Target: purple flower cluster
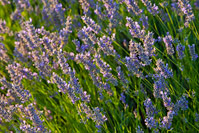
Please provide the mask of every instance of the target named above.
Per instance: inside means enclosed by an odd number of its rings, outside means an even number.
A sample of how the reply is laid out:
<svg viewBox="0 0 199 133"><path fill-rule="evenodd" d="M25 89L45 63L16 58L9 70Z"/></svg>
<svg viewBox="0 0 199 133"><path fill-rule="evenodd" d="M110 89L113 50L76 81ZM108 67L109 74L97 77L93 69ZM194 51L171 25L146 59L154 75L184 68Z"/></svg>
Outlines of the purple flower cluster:
<svg viewBox="0 0 199 133"><path fill-rule="evenodd" d="M118 77L122 83L125 88L127 88L127 84L130 82L125 78L125 76L120 66L119 65L116 69L118 73Z"/></svg>
<svg viewBox="0 0 199 133"><path fill-rule="evenodd" d="M168 108L167 109L167 110L171 110L174 106L174 103L171 102L171 98L169 97L168 96L167 92L165 92L161 91L162 98L164 103L164 107Z"/></svg>
<svg viewBox="0 0 199 133"><path fill-rule="evenodd" d="M178 56L179 59L183 59L185 55L184 53L185 49L185 46L181 45L183 44L178 44L176 48L176 49Z"/></svg>
<svg viewBox="0 0 199 133"><path fill-rule="evenodd" d="M77 85L74 85L74 83L71 83L67 84L62 78L57 75L58 74L53 73L53 76L51 78L52 82L56 84L57 84L58 88L59 88L59 92L63 92L65 94L67 93L69 98L70 98L73 104L80 99L77 95L80 95L82 101L84 101L89 102L90 100L90 96L85 93L87 92L83 92L81 88L77 88L79 87L77 83ZM78 81L73 81L76 82ZM70 73L72 73L71 71Z"/></svg>
<svg viewBox="0 0 199 133"><path fill-rule="evenodd" d="M126 105L126 99L125 101L126 98L124 94L124 92L122 92L121 95L120 99L124 105L125 103Z"/></svg>
<svg viewBox="0 0 199 133"><path fill-rule="evenodd" d="M18 63L13 62L15 63L11 64L9 64L6 68L8 71L10 75L11 79L14 83L20 84L21 80L24 78L29 80L38 79L38 77L37 73L33 72L35 73L31 72L31 71L30 69L23 67Z"/></svg>
<svg viewBox="0 0 199 133"><path fill-rule="evenodd" d="M6 121L6 122L10 122L12 119L12 115L13 117L14 113L16 110L15 106L11 105L12 103L13 101L14 103L14 99L10 98L12 97L8 98L6 96L2 95L0 95L0 117L1 121L2 119Z"/></svg>
<svg viewBox="0 0 199 133"><path fill-rule="evenodd" d="M144 102L144 104L146 111L147 118L145 119L145 123L147 127L151 129L152 128L157 128L158 127L158 123L156 119L155 121L154 115L155 117L155 114L157 114L156 108L153 106L151 99L147 98Z"/></svg>
<svg viewBox="0 0 199 133"><path fill-rule="evenodd" d="M144 103L144 105L146 109L146 115L150 117L155 116L153 115L157 114L156 108L154 107L152 102L151 99L147 98Z"/></svg>
<svg viewBox="0 0 199 133"><path fill-rule="evenodd" d="M129 17L126 18L127 21L126 26L129 27L129 30L131 34L134 38L139 38L142 42L143 40L144 47L144 51L145 55L149 56L150 57L154 55L155 50L153 46L154 44L155 39L153 38L153 34L152 32L148 32L148 34L145 33L147 32L143 29L141 29L140 24L139 26L138 22L135 22ZM151 64L147 61L148 63L146 64Z"/></svg>
<svg viewBox="0 0 199 133"><path fill-rule="evenodd" d="M173 77L173 73L171 69L170 71L168 68L168 64L167 63L165 67L163 60L162 62L162 59L158 59L156 62L157 69L156 67L155 70L159 75L164 77L165 78L169 78Z"/></svg>
<svg viewBox="0 0 199 133"><path fill-rule="evenodd" d="M5 47L6 46L2 43L0 43L0 60L1 60L7 63L11 61L8 55L6 54L7 50Z"/></svg>
<svg viewBox="0 0 199 133"><path fill-rule="evenodd" d="M30 125L27 123L26 122L26 121L21 119L20 121L22 121L20 125L20 129L23 131L30 132L47 132L47 130L43 125L43 121L39 118L40 112L36 111L33 105L34 104L30 104L26 107L23 107L23 105L18 105L17 108L18 106L18 110L21 114L23 119L24 118L31 120L33 122L32 125Z"/></svg>
<svg viewBox="0 0 199 133"><path fill-rule="evenodd" d="M112 55L115 56L116 55L117 57L117 54L112 44L112 41L110 37L104 36L100 38L98 42L99 48L99 50L103 51L106 56L108 55Z"/></svg>
<svg viewBox="0 0 199 133"><path fill-rule="evenodd" d="M149 25L148 20L148 16L146 16L142 14L140 20L142 23L144 29L148 29Z"/></svg>
<svg viewBox="0 0 199 133"><path fill-rule="evenodd" d="M179 0L172 0L171 7L172 11L178 13L176 14L181 15L182 12L179 6L178 1Z"/></svg>
<svg viewBox="0 0 199 133"><path fill-rule="evenodd" d="M175 112L171 110L167 112L167 116L163 117L163 121L162 119L160 127L162 128L166 128L168 130L171 128L173 117L175 113Z"/></svg>
<svg viewBox="0 0 199 133"><path fill-rule="evenodd" d="M186 96L182 96L175 104L171 102L171 99L166 92L161 92L163 101L164 102L164 106L166 107L168 111L166 117L165 115L159 124L157 119L155 119L155 114L157 114L156 108L153 105L150 99L148 97L145 101L144 104L146 111L147 119L146 117L145 122L146 126L150 128L151 130L152 128L157 129L158 127L160 128L164 128L168 130L171 129L173 117L178 114L179 109L184 110L188 109L188 102L185 97Z"/></svg>
<svg viewBox="0 0 199 133"><path fill-rule="evenodd" d="M92 109L90 109L90 107L83 103L82 103L79 108L78 110L80 115L86 115L87 119L92 119L94 122L95 120L96 126L100 128L101 126L99 125L101 125L107 120L106 116L101 113L99 108L97 107L96 107ZM84 119L83 121L85 122Z"/></svg>
<svg viewBox="0 0 199 133"><path fill-rule="evenodd" d="M103 84L101 79L98 75L99 72L100 74L100 70L94 62L96 62L91 58L91 54L90 52L86 52L83 54L84 53L78 54L76 55L75 60L77 63L82 63L85 67L85 69L89 71L89 75L90 75L92 79L94 84L102 90L103 88Z"/></svg>
<svg viewBox="0 0 199 133"><path fill-rule="evenodd" d="M165 94L169 94L169 90L166 83L165 78L162 76L160 76L157 81L154 82L154 87L153 94L155 98L162 98L162 92L167 93Z"/></svg>
<svg viewBox="0 0 199 133"><path fill-rule="evenodd" d="M146 31L142 29L138 23L139 22L135 22L129 17L127 17L127 22L126 26L130 28L130 30L129 28L131 34L134 38L138 38L143 42L144 46L144 47L139 43L133 42L132 40L128 43L130 43L129 47L130 53L130 57L126 57L124 60L128 69L130 73L130 75L135 75L138 77L144 78L145 77L141 71L139 70L144 66L149 65L151 64L151 60L150 57L154 55L155 50L153 47L155 39L153 38L153 34L152 32L148 32L148 34L146 34Z"/></svg>
<svg viewBox="0 0 199 133"><path fill-rule="evenodd" d="M39 112L34 109L33 105L31 105L31 104L25 107L24 104L25 102L28 103L31 96L31 95L27 89L26 91L23 87L23 86L20 81L21 80L19 77L18 81L19 80L18 82L17 79L13 80L13 83L9 83L5 78L1 78L0 81L4 88L7 88L7 92L6 96L2 95L0 95L0 118L4 120L2 121L9 122L13 120L13 116L14 114L18 114L21 116L20 121L23 121L23 123L21 123L20 128L23 131L31 131L29 132L38 131L42 131L46 132L47 130L44 126L42 121L39 116ZM27 78L27 74L23 73L20 73L20 69L15 67L15 69L10 68L13 66L9 66L9 69L10 75L14 76L14 74L17 75L15 76L20 75ZM33 122L32 125L32 126L28 124L29 125L23 125L25 124L27 119L28 119ZM27 71L27 69L24 69L24 71Z"/></svg>
<svg viewBox="0 0 199 133"><path fill-rule="evenodd" d="M195 122L199 122L199 114L197 113L195 113Z"/></svg>
<svg viewBox="0 0 199 133"><path fill-rule="evenodd" d="M104 2L104 6L106 9L106 13L109 20L109 26L108 24L109 28L109 29L107 30L111 32L113 27L114 28L115 28L119 22L119 20L123 17L119 14L118 10L119 8L119 4L118 4L112 0L102 0L103 4Z"/></svg>
<svg viewBox="0 0 199 133"><path fill-rule="evenodd" d="M106 78L106 82L108 82L108 81L114 85L115 86L117 86L118 82L117 81L110 72L112 70L110 66L99 57L102 57L98 54L96 54L95 57L94 62L95 60L97 64L100 69L100 71L103 75L104 78Z"/></svg>
<svg viewBox="0 0 199 133"><path fill-rule="evenodd" d="M167 54L169 55L173 55L175 52L172 44L173 42L171 35L168 34L168 35L163 38L163 40L166 45Z"/></svg>
<svg viewBox="0 0 199 133"><path fill-rule="evenodd" d="M151 1L147 0L142 0L142 3L146 6L148 11L153 15L155 16L155 15L159 13L158 8L159 7L154 4L152 5Z"/></svg>
<svg viewBox="0 0 199 133"><path fill-rule="evenodd" d="M61 29L59 33L60 37L60 38L65 44L68 43L68 37L71 32L72 34L72 18L69 16L68 16L64 26L63 29Z"/></svg>
<svg viewBox="0 0 199 133"><path fill-rule="evenodd" d="M136 77L139 77L144 78L143 72L140 70L139 70L142 66L142 65L134 53L132 56L133 57L127 57L124 59L125 65L127 68L129 72L129 75L127 76L132 76L136 75Z"/></svg>
<svg viewBox="0 0 199 133"><path fill-rule="evenodd" d="M192 59L192 61L194 61L198 58L198 54L196 54L195 49L195 44L191 44L193 45L188 45L190 54Z"/></svg>
<svg viewBox="0 0 199 133"><path fill-rule="evenodd" d="M20 128L22 132L48 132L43 121L40 116L42 114L33 102L34 95L25 86L24 81L30 82L34 84L35 82L48 81L42 83L50 85L52 84L56 85L54 94L67 95L73 105L77 110L83 122L87 122L89 119L93 121L100 132L104 123L108 120L100 107L92 106L95 102L87 92L91 92L93 86L95 96L99 96L97 105L101 105L104 99L106 105L109 102L115 104L111 99L120 98L117 102L121 102L127 107L131 99L131 94L129 92L132 86L139 87L139 85L132 83L139 81L140 84L147 83L144 86L140 85L141 90L133 91L137 98L143 91L145 99L144 104L146 114L141 110L142 118L149 129L154 132L159 132L162 128L170 131L174 117L179 111L188 109L188 101L184 95L174 103L170 92L168 78L173 78L173 70L169 68L167 63L160 58L156 58L155 43L159 43L163 40L166 46L166 50L168 55L172 56L175 52L173 44L177 44L176 51L179 59L185 58L185 48L178 39L173 39L169 32L165 37L161 38L156 27L154 33L149 29L153 29L153 25L148 26L152 19L159 19L158 13L161 12L160 17L165 22L163 17L170 15L148 0L143 0L139 1L135 0L71 0L67 1L49 0L43 0L37 5L31 6L33 1L25 0L12 0L15 5L11 14L11 26L17 26L19 19L20 30L12 33L12 27L8 26L5 20L0 20L0 63L6 66L2 73L9 74L4 77L0 76L0 87L5 94L0 94L0 118L1 122L10 122L15 119L15 114L19 114ZM185 15L185 27L188 27L190 22L194 19L194 15L188 0L178 0L178 4L175 0L172 0L174 7L178 7ZM192 46L188 45L190 54L194 62L198 57L197 50L194 43ZM164 117L157 119L160 113L161 117L165 112L157 113L160 111L156 109L159 103L163 103L163 109L167 111ZM126 28L123 24L122 14L123 15L126 7L131 17L126 17ZM153 16L152 17L146 16L145 11L138 6L144 5ZM73 14L77 12L72 10L76 5L78 8L78 15L70 15L70 12L66 12L68 6ZM152 92L156 100L161 100L157 105L152 103L150 92ZM13 40L9 40L14 42L14 46L7 44L7 39L13 36ZM33 23L31 18L27 21L23 14L30 16L34 19ZM148 87L153 84L153 90L145 91L144 89ZM1 6L10 3L3 0L0 0ZM137 122L137 127L136 132L143 132ZM128 35L125 30L129 30L131 36L126 38L122 37ZM167 1L159 5L167 6ZM125 46L120 45L120 41L124 41ZM137 120L140 112L135 112ZM159 35L156 41L153 37ZM42 16L41 20L34 20ZM154 61L156 66L152 69ZM41 25L36 23L42 21ZM139 111L139 109L135 108L133 110ZM84 27L79 23L84 23ZM13 54L9 51L13 49ZM38 13L34 11L38 9ZM37 16L32 17L33 14Z"/></svg>
<svg viewBox="0 0 199 133"><path fill-rule="evenodd" d="M93 49L94 43L95 45L98 41L95 35L90 27L88 27L84 26L78 33L78 37L85 43L83 44L90 46L90 47L88 48Z"/></svg>
<svg viewBox="0 0 199 133"><path fill-rule="evenodd" d="M22 15L21 13L26 10L29 12L33 11L33 9L30 4L30 1L28 0L13 0L13 1L16 6L16 7L15 11L11 14L11 18L14 20L18 20L24 17Z"/></svg>
<svg viewBox="0 0 199 133"><path fill-rule="evenodd" d="M183 110L183 111L188 109L188 99L187 101L185 96L183 96L178 100L177 100L176 104L174 106L173 110L175 111L175 115L177 115L177 114L180 109Z"/></svg>
<svg viewBox="0 0 199 133"><path fill-rule="evenodd" d="M152 32L148 32L147 36L146 34L143 41L145 53L147 55L150 57L154 56L155 54L155 48L153 46L155 42L155 39L153 37L153 33Z"/></svg>
<svg viewBox="0 0 199 133"><path fill-rule="evenodd" d="M185 27L188 27L190 22L194 20L195 18L194 14L193 13L192 8L188 0L178 0L178 5L183 13L185 14L185 24L184 22Z"/></svg>
<svg viewBox="0 0 199 133"><path fill-rule="evenodd" d="M139 22L135 22L131 19L133 18L127 17L126 18L127 21L126 26L129 27L129 30L132 36L132 37L137 38L144 39L145 34L145 30L142 30L139 24L137 23Z"/></svg>
<svg viewBox="0 0 199 133"><path fill-rule="evenodd" d="M63 27L65 23L65 19L64 15L65 9L63 8L61 3L57 3L59 2L56 0L42 0L43 5L42 16L43 16L43 20L47 22L45 23L48 24L47 26L50 26L48 25L50 24L54 24L57 29L61 29L62 25Z"/></svg>
<svg viewBox="0 0 199 133"><path fill-rule="evenodd" d="M84 22L93 32L97 34L101 31L101 27L97 24L90 18L86 16L83 16L81 17Z"/></svg>
<svg viewBox="0 0 199 133"><path fill-rule="evenodd" d="M187 110L188 108L188 102L185 97L186 96L182 96L175 104L171 103L171 99L169 98L165 98L168 100L164 100L164 104L166 108L167 107L168 110L167 115L168 116L163 117L163 119L161 123L160 127L168 129L170 129L172 124L172 120L175 114L176 115L177 115L180 108L182 110Z"/></svg>
<svg viewBox="0 0 199 133"><path fill-rule="evenodd" d="M129 12L134 15L138 15L138 16L143 12L139 7L136 2L137 1L131 0L124 0L124 1L127 6L128 12Z"/></svg>
<svg viewBox="0 0 199 133"><path fill-rule="evenodd" d="M1 19L0 20L0 34L5 34L5 33L11 36L13 35L13 33L6 25L6 21Z"/></svg>
<svg viewBox="0 0 199 133"><path fill-rule="evenodd" d="M80 3L82 8L84 12L84 14L88 14L89 15L90 14L90 10L89 9L91 5L90 5L89 1L92 1L90 0L79 0L79 4Z"/></svg>
<svg viewBox="0 0 199 133"><path fill-rule="evenodd" d="M105 17L107 16L102 12L102 9L103 5L97 2L95 6L94 14L95 13L97 15L99 20L101 20Z"/></svg>
<svg viewBox="0 0 199 133"><path fill-rule="evenodd" d="M137 57L143 62L144 62L145 65L149 65L151 63L151 59L150 61L147 51L145 51L145 48L144 50L140 43L136 43L131 40L129 43L130 43L129 47L130 53L130 57L133 57L133 55L139 56Z"/></svg>

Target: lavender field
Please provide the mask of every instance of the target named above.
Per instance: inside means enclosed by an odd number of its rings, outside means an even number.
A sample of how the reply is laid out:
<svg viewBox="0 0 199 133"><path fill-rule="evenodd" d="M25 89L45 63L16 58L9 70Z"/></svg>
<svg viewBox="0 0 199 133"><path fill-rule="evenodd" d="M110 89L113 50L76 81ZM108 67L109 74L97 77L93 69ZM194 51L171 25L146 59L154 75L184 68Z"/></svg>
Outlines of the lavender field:
<svg viewBox="0 0 199 133"><path fill-rule="evenodd" d="M0 0L0 133L94 133L98 132L103 133L195 133L199 132L199 19L199 0Z"/></svg>

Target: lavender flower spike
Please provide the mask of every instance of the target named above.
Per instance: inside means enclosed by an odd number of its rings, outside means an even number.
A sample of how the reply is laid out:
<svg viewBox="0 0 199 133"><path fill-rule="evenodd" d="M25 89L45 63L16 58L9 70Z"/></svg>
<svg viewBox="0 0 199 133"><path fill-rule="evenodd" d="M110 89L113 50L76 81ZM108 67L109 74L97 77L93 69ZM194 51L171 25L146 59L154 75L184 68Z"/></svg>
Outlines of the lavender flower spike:
<svg viewBox="0 0 199 133"><path fill-rule="evenodd" d="M189 23L195 19L195 17L193 13L192 8L188 0L178 0L178 5L183 13L185 14L185 25L184 23L185 27L188 27Z"/></svg>
<svg viewBox="0 0 199 133"><path fill-rule="evenodd" d="M142 12L142 11L134 0L124 0L124 1L127 6L128 12L130 12L131 13L139 16Z"/></svg>
<svg viewBox="0 0 199 133"><path fill-rule="evenodd" d="M94 21L90 18L86 16L82 16L82 19L86 25L92 29L92 31L96 33L97 34L101 31L101 27L97 24L94 22L96 21Z"/></svg>
<svg viewBox="0 0 199 133"><path fill-rule="evenodd" d="M165 78L169 78L174 76L173 75L172 71L168 69L168 64L165 65L167 66L165 66L163 61L160 59L159 58L156 62L157 68L155 68L155 71L160 74Z"/></svg>
<svg viewBox="0 0 199 133"><path fill-rule="evenodd" d="M183 59L185 55L184 52L185 48L186 47L180 44L178 44L176 48L176 49L178 56L179 59Z"/></svg>
<svg viewBox="0 0 199 133"><path fill-rule="evenodd" d="M139 22L134 22L130 17L126 17L127 22L126 25L128 28L129 26L129 30L132 36L136 38L141 38L139 39L143 40L145 35L145 31L143 30L141 30L141 28L139 24L137 23Z"/></svg>
<svg viewBox="0 0 199 133"><path fill-rule="evenodd" d="M198 54L195 53L195 44L192 44L192 46L190 45L188 45L190 54L192 58L192 61L194 61L198 58Z"/></svg>
<svg viewBox="0 0 199 133"><path fill-rule="evenodd" d="M172 44L173 42L171 35L168 34L168 35L163 38L164 43L166 44L166 48L168 55L173 55L174 53L175 52Z"/></svg>
<svg viewBox="0 0 199 133"><path fill-rule="evenodd" d="M141 0L144 5L146 6L148 11L153 15L155 15L159 13L158 8L159 7L154 4L153 6L152 3L148 0Z"/></svg>

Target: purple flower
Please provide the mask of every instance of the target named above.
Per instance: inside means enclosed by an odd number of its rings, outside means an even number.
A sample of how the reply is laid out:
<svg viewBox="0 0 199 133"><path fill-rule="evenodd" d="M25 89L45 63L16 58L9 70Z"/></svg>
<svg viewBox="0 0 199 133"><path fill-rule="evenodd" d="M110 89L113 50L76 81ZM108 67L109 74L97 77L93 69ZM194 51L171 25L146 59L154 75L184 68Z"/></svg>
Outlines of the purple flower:
<svg viewBox="0 0 199 133"><path fill-rule="evenodd" d="M167 93L165 94L169 94L169 90L166 84L166 82L163 76L160 76L156 82L155 80L154 87L153 94L155 98L162 98L163 94L162 92L164 92L164 94Z"/></svg>
<svg viewBox="0 0 199 133"><path fill-rule="evenodd" d="M145 123L148 128L152 129L153 128L157 128L158 126L158 122L153 118L155 117L148 117L145 119Z"/></svg>
<svg viewBox="0 0 199 133"><path fill-rule="evenodd" d="M30 4L29 0L13 0L14 4L16 5L16 9L11 15L11 19L14 20L18 20L22 18L23 16L21 14L22 12L26 10L26 11L31 12L33 11L33 9Z"/></svg>
<svg viewBox="0 0 199 133"><path fill-rule="evenodd" d="M124 92L122 92L121 95L120 100L121 100L123 104L127 104L126 103Z"/></svg>
<svg viewBox="0 0 199 133"><path fill-rule="evenodd" d="M142 65L134 53L132 56L133 57L125 57L124 62L125 62L125 66L126 66L129 72L129 75L132 76L136 75L138 77L144 78L143 72L139 70L142 66Z"/></svg>
<svg viewBox="0 0 199 133"><path fill-rule="evenodd" d="M150 57L155 55L154 52L155 52L155 48L153 47L155 40L153 37L153 33L152 32L148 32L147 36L146 34L143 41L144 45L144 50L145 54L149 56Z"/></svg>
<svg viewBox="0 0 199 133"><path fill-rule="evenodd" d="M134 14L138 16L143 12L141 11L143 10L139 9L139 7L135 1L133 0L124 0L124 1L127 6L128 12L132 13L134 16Z"/></svg>
<svg viewBox="0 0 199 133"><path fill-rule="evenodd" d="M168 68L168 64L165 65L167 66L165 66L163 61L160 59L159 58L156 62L157 69L156 67L155 70L158 74L159 74L165 78L169 78L173 77L173 73L171 69L170 71Z"/></svg>
<svg viewBox="0 0 199 133"><path fill-rule="evenodd" d="M148 11L153 15L155 16L155 15L159 13L158 8L159 7L154 4L153 6L152 3L148 0L142 0L142 3L146 6Z"/></svg>
<svg viewBox="0 0 199 133"><path fill-rule="evenodd" d="M195 113L195 122L199 122L199 114L197 113Z"/></svg>
<svg viewBox="0 0 199 133"><path fill-rule="evenodd" d="M6 49L4 44L2 43L0 43L0 60L5 61L3 62L9 63L11 61L8 55L7 54L7 49Z"/></svg>
<svg viewBox="0 0 199 133"><path fill-rule="evenodd" d="M130 57L134 57L133 56L135 53L143 63L144 62L145 65L149 65L151 62L150 58L149 60L148 52L146 52L143 48L140 43L136 43L131 40L129 43L130 44L129 47L130 53Z"/></svg>
<svg viewBox="0 0 199 133"><path fill-rule="evenodd" d="M99 131L101 127L101 124L102 126L107 119L106 116L101 113L99 108L97 107L91 109L89 106L84 103L81 103L81 104L78 111L79 113L79 115L81 115L85 114L86 116L86 118L82 117L82 121L85 122L88 120L86 119L91 119L96 123L96 127L97 127Z"/></svg>
<svg viewBox="0 0 199 133"><path fill-rule="evenodd" d="M170 110L171 111L167 112L167 116L163 117L163 121L162 119L160 126L162 128L166 128L168 130L171 128L173 117L175 113L174 111Z"/></svg>
<svg viewBox="0 0 199 133"><path fill-rule="evenodd" d="M173 42L171 35L168 34L168 35L163 38L164 43L166 44L166 48L168 55L173 55L174 53L175 52L172 44Z"/></svg>
<svg viewBox="0 0 199 133"><path fill-rule="evenodd" d="M180 44L178 44L176 48L176 49L179 59L183 59L185 55L184 52L185 48L186 47Z"/></svg>
<svg viewBox="0 0 199 133"><path fill-rule="evenodd" d="M60 92L63 92L64 94L67 93L69 98L70 98L73 103L74 103L78 100L80 99L75 95L74 89L70 87L70 85L65 82L62 78L57 75L58 74L53 73L51 79L53 82L53 83L57 84L58 87Z"/></svg>
<svg viewBox="0 0 199 133"><path fill-rule="evenodd" d="M119 9L119 3L118 5L115 1L111 0L102 0L103 4L104 2L104 6L106 9L105 15L106 13L109 21L108 30L108 31L112 32L112 28L114 28L118 25L119 21L120 19L121 21L122 16L120 15L118 11Z"/></svg>
<svg viewBox="0 0 199 133"><path fill-rule="evenodd" d="M148 20L148 16L142 15L140 19L140 21L141 21L144 28L144 29L148 29L149 25Z"/></svg>
<svg viewBox="0 0 199 133"><path fill-rule="evenodd" d="M96 33L97 34L101 31L101 27L97 24L90 18L86 16L82 16L82 19L86 25L92 29L92 31Z"/></svg>
<svg viewBox="0 0 199 133"><path fill-rule="evenodd" d="M124 74L123 71L122 71L120 66L119 65L116 69L118 73L118 76L120 80L125 87L126 88L127 88L128 80L126 79Z"/></svg>
<svg viewBox="0 0 199 133"><path fill-rule="evenodd" d="M63 41L65 44L68 43L68 37L71 32L72 34L72 18L69 16L68 16L63 29L61 29L59 33L60 37L59 39L63 40Z"/></svg>
<svg viewBox="0 0 199 133"><path fill-rule="evenodd" d="M102 76L106 79L106 83L108 81L114 85L115 86L119 85L118 84L118 81L114 78L111 72L112 68L105 62L101 59L101 55L99 54L95 54L95 59L93 60L95 60L97 64L100 69L100 72L104 75ZM105 86L106 89L108 84L105 84L106 88ZM108 88L110 88L109 86Z"/></svg>
<svg viewBox="0 0 199 133"><path fill-rule="evenodd" d="M84 12L84 14L85 14L89 15L90 13L90 9L89 11L90 5L89 0L79 0L79 4L80 3L82 8Z"/></svg>
<svg viewBox="0 0 199 133"><path fill-rule="evenodd" d="M63 53L62 52L58 52L58 56L57 54L58 58L58 63L60 66L64 74L69 74L69 72L70 68L68 62L67 64L67 59L65 58Z"/></svg>
<svg viewBox="0 0 199 133"><path fill-rule="evenodd" d="M192 61L194 61L198 58L198 54L196 54L195 49L195 44L191 44L193 45L188 45L190 54L192 58Z"/></svg>
<svg viewBox="0 0 199 133"><path fill-rule="evenodd" d="M100 108L99 107L95 107L94 109L93 107L93 114L92 118L94 122L96 122L97 125L100 125L104 123L107 119L105 115L102 115L101 111L100 113Z"/></svg>
<svg viewBox="0 0 199 133"><path fill-rule="evenodd" d="M42 15L44 22L45 20L45 25L49 26L51 24L55 25L55 27L54 29L58 28L57 29L59 30L64 26L65 22L65 18L64 14L65 10L66 9L62 8L62 4L60 2L59 4L57 0L42 0L42 2L44 6L43 5Z"/></svg>
<svg viewBox="0 0 199 133"><path fill-rule="evenodd" d="M139 24L137 23L139 22L134 22L130 17L126 17L127 22L126 25L128 28L129 26L129 30L132 36L136 38L144 39L145 34L145 30L141 30L141 28Z"/></svg>
<svg viewBox="0 0 199 133"><path fill-rule="evenodd" d="M94 45L95 44L99 41L98 40L90 27L88 27L84 26L78 33L78 37L83 41L85 45L88 45L90 50L92 50Z"/></svg>
<svg viewBox="0 0 199 133"><path fill-rule="evenodd" d="M96 5L94 12L100 19L104 19L106 16L107 15L103 13L102 10L103 5L101 3L97 2Z"/></svg>
<svg viewBox="0 0 199 133"><path fill-rule="evenodd" d="M14 35L13 34L13 33L6 25L6 21L1 19L0 20L0 34L8 34L10 36Z"/></svg>
<svg viewBox="0 0 199 133"><path fill-rule="evenodd" d="M188 100L186 100L185 96L183 96L178 100L177 101L174 106L173 110L175 111L175 115L177 115L179 110L182 109L180 110L184 110L183 111L188 109Z"/></svg>
<svg viewBox="0 0 199 133"><path fill-rule="evenodd" d="M112 44L113 40L112 38L105 36L102 37L100 37L98 41L99 49L98 47L99 52L100 50L104 52L102 53L106 55L106 56L111 55L115 57L117 60L120 55L117 53Z"/></svg>
<svg viewBox="0 0 199 133"><path fill-rule="evenodd" d="M192 8L188 0L178 0L178 3L177 3L180 8L178 9L182 9L180 10L184 13L182 14L185 14L185 24L184 22L185 27L188 27L190 22L194 20L195 18L194 14L193 13Z"/></svg>
<svg viewBox="0 0 199 133"><path fill-rule="evenodd" d="M157 110L156 109L153 105L151 99L147 98L144 102L145 110L146 108L146 113L147 117L154 117L155 114L157 114Z"/></svg>
<svg viewBox="0 0 199 133"><path fill-rule="evenodd" d="M174 106L174 103L171 102L171 98L167 96L167 93L165 92L161 92L163 101L164 102L164 106L168 109L166 110L172 110Z"/></svg>

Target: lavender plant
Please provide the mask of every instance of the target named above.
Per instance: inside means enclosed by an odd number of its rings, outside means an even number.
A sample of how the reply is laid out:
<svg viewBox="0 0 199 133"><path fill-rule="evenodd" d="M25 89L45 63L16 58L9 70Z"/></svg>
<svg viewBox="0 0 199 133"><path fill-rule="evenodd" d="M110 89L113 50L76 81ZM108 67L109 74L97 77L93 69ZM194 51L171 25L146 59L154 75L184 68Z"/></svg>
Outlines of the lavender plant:
<svg viewBox="0 0 199 133"><path fill-rule="evenodd" d="M198 99L198 73L199 69L198 54L198 45L199 41L198 32L198 1L178 0L165 1L161 0L140 0L41 0L0 0L0 132L23 132L32 133L41 132L43 133L52 132L136 132L140 133L147 132L199 132L198 117L199 112Z"/></svg>

